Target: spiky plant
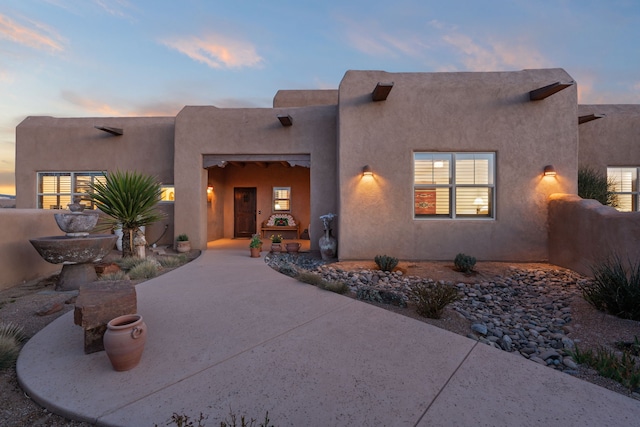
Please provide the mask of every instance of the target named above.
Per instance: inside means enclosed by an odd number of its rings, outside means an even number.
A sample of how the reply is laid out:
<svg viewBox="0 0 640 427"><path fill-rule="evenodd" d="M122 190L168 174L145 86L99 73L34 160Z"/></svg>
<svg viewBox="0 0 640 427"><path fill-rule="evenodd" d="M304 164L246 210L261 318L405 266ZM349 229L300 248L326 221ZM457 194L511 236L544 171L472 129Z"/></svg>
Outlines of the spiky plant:
<svg viewBox="0 0 640 427"><path fill-rule="evenodd" d="M589 166L584 166L579 168L578 173L578 195L584 199L592 199L596 200L602 204L614 207L619 205L617 196L614 192L615 184L615 180L609 178L604 174Z"/></svg>
<svg viewBox="0 0 640 427"><path fill-rule="evenodd" d="M134 256L133 245L133 239L135 232L139 227L151 224L164 218L164 214L158 211L156 207L160 199L162 190L160 184L154 177L134 171L130 172L115 171L107 174L104 181L96 181L88 184L90 189L88 196L97 207L110 218L109 225L113 227L122 226L123 234L123 257Z"/></svg>
<svg viewBox="0 0 640 427"><path fill-rule="evenodd" d="M10 322L8 323L0 323L0 369L11 367L17 358L20 350L20 344L26 339L22 327Z"/></svg>

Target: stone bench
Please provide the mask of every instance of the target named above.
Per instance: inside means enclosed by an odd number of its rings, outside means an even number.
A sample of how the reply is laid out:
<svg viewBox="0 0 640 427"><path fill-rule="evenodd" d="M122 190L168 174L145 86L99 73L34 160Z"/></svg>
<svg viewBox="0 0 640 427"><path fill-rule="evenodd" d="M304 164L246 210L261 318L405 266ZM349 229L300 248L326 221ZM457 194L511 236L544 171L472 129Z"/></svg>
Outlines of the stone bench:
<svg viewBox="0 0 640 427"><path fill-rule="evenodd" d="M75 303L74 318L74 323L84 328L84 352L88 354L104 350L103 341L103 336L107 328L107 323L118 316L137 313L137 297L135 286L129 281L104 281L94 282L80 286L79 293Z"/></svg>

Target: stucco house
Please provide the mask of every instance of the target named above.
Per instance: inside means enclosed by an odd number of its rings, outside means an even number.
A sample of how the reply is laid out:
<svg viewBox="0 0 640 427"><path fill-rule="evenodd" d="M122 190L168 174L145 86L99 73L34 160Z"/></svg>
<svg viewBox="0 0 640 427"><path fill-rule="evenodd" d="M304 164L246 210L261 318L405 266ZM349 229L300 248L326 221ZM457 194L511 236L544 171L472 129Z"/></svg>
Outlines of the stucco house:
<svg viewBox="0 0 640 427"><path fill-rule="evenodd" d="M321 214L338 213L333 232L339 240L339 259L371 259L382 252L403 259L451 260L460 251L484 260L540 261L549 259L547 220L549 195L556 193L576 194L578 165L590 165L601 171L622 176L634 186L619 190L629 201L629 210L638 210L637 170L640 165L640 106L578 105L574 79L562 69L540 69L511 72L391 73L380 71L347 71L337 90L278 91L270 108L218 108L211 106L186 106L174 117L53 118L28 116L16 129L17 208L64 208L75 192L83 192L83 183L114 170L136 170L155 175L165 187L161 208L169 214L166 221L149 227L146 240L170 245L177 234L188 233L193 247L205 249L207 241L223 238L243 238L260 231L261 224L274 213L289 213L309 234L313 250L322 232Z"/></svg>

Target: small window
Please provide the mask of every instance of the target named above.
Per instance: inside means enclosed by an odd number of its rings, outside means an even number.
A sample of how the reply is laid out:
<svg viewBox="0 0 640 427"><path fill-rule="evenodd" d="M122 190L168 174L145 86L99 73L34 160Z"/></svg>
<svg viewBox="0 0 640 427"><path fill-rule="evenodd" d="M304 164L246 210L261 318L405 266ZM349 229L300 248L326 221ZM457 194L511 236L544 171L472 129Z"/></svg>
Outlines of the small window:
<svg viewBox="0 0 640 427"><path fill-rule="evenodd" d="M39 209L66 209L68 204L72 203L73 199L77 197L84 197L82 204L89 208L94 209L94 205L90 201L86 200L86 194L89 190L89 183L100 181L104 182L105 178L104 173L100 172L38 172L38 184L37 205Z"/></svg>
<svg viewBox="0 0 640 427"><path fill-rule="evenodd" d="M273 212L290 212L291 195L291 191L290 187L273 187Z"/></svg>
<svg viewBox="0 0 640 427"><path fill-rule="evenodd" d="M414 218L494 218L495 170L495 153L427 153L415 152L414 157Z"/></svg>
<svg viewBox="0 0 640 427"><path fill-rule="evenodd" d="M612 183L612 190L616 197L617 205L616 209L620 211L627 212L638 211L639 207L638 198L639 198L638 183L638 167L607 167L607 180Z"/></svg>
<svg viewBox="0 0 640 427"><path fill-rule="evenodd" d="M162 185L161 187L162 191L160 199L161 202L174 202L175 198L175 187L172 185Z"/></svg>

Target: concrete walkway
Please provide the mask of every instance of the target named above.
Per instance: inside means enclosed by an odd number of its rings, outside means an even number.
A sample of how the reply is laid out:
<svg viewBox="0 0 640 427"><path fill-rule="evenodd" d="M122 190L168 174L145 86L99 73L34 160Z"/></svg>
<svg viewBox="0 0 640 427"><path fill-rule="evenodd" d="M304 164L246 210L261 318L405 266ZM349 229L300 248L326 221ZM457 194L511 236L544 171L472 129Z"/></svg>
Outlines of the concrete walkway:
<svg viewBox="0 0 640 427"><path fill-rule="evenodd" d="M62 316L34 336L21 351L17 366L19 381L30 396L49 410L66 416L108 426L165 426L174 412L196 418L202 413L208 415L207 426L217 426L231 412L262 421L267 410L274 426L634 426L640 421L640 402L478 342L353 299L324 291L274 272L262 260L248 257L247 241L220 240L212 243L199 258L185 266L137 286L138 309L148 327L148 339L140 365L129 372L114 372L105 353L83 354L83 330L73 324L72 312Z"/></svg>

